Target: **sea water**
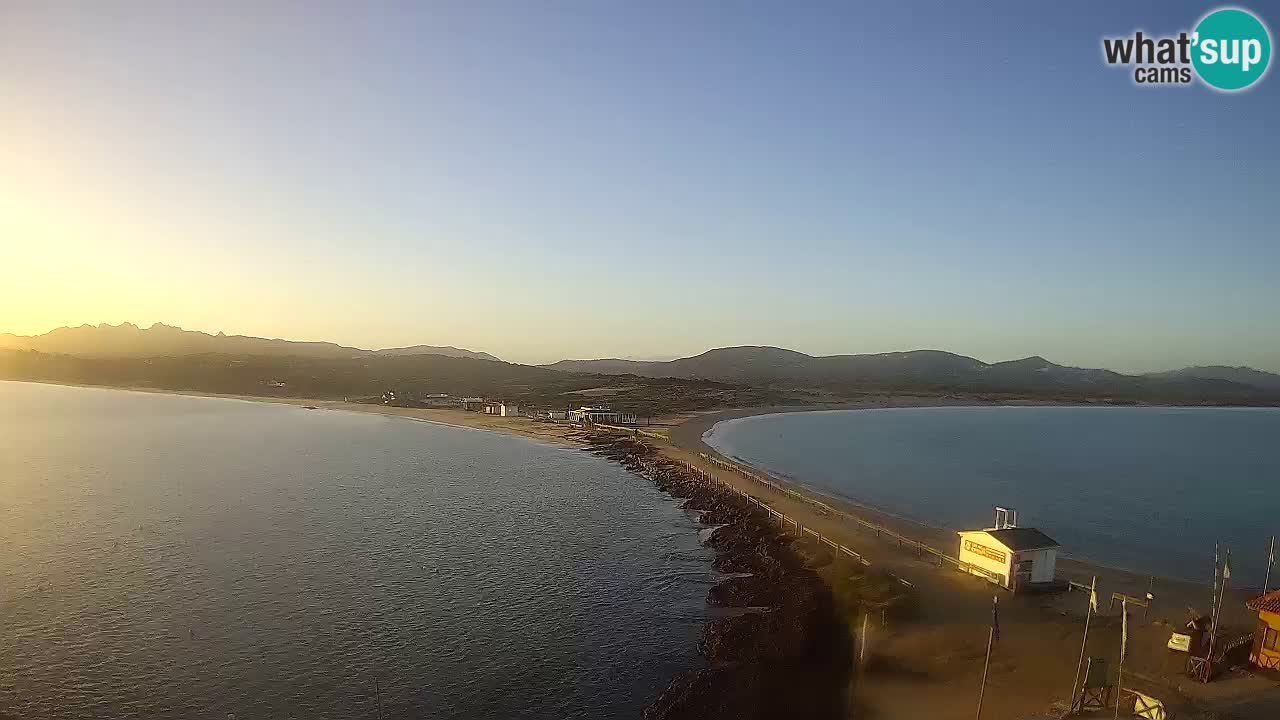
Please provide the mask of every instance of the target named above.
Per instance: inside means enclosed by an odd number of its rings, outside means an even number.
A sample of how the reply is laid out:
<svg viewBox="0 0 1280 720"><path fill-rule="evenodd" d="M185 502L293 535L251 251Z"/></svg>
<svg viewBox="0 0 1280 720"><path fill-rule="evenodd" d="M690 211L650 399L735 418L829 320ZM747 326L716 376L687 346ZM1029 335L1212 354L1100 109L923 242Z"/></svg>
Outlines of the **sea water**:
<svg viewBox="0 0 1280 720"><path fill-rule="evenodd" d="M699 544L697 522L648 482L595 455L504 435L374 415L229 400L0 382L0 712L18 718L376 718L408 718L633 718L658 695L677 671L699 665L695 642L703 622L712 554Z"/></svg>
<svg viewBox="0 0 1280 720"><path fill-rule="evenodd" d="M929 525L956 530L991 526L994 505L1015 507L1021 525L1037 527L1061 542L1067 555L1149 574L1208 582L1212 579L1215 542L1232 549L1233 582L1239 586L1262 584L1270 535L1280 535L1280 409L1113 407L940 407L807 412L759 416L721 422L704 439L718 450L828 494L855 500Z"/></svg>

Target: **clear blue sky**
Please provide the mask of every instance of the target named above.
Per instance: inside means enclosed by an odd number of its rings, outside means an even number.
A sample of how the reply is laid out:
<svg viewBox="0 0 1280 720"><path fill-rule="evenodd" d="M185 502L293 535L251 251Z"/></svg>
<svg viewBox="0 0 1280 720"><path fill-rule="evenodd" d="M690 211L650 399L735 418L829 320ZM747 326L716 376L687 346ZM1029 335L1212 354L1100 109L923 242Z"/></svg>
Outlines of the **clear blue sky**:
<svg viewBox="0 0 1280 720"><path fill-rule="evenodd" d="M0 296L0 331L41 332L64 323L133 321L372 346L452 343L531 363L571 357L673 357L733 344L776 344L816 354L940 348L998 361L1037 353L1063 363L1134 371L1219 362L1280 370L1280 77L1274 71L1250 92L1228 96L1197 87L1135 87L1127 70L1102 64L1101 36L1188 30L1214 3L472 2L365 4L336 3L4 3L0 17L0 216L0 238L10 258ZM1245 4L1277 30L1280 3Z"/></svg>

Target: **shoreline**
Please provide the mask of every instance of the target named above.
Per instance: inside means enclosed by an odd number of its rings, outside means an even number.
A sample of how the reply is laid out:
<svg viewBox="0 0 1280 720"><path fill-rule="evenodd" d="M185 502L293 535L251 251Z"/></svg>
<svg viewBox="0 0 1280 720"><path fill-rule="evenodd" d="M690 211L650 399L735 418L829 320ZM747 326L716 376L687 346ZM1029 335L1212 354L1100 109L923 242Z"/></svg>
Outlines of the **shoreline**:
<svg viewBox="0 0 1280 720"><path fill-rule="evenodd" d="M848 545L870 561L876 571L907 582L921 602L915 618L877 628L869 637L871 665L864 682L856 683L854 704L873 708L877 718L968 718L976 681L974 659L979 667L991 614L993 587L984 580L941 567L826 510L826 501L794 482L780 481L789 493L707 463L698 453L714 453L701 439L705 432L722 420L781 412L898 407L989 406L1009 403L903 396L840 404L729 409L668 418L669 442L648 443L657 457L708 473L731 490L748 493L813 530ZM1053 596L1001 596L1002 659L992 666L992 684L1002 690L991 702L991 717L1020 716L1039 712L1064 697L1081 645L1079 628L1088 602L1083 593L1071 592ZM1172 626L1181 626L1185 606L1206 605L1209 584L1161 580L1155 588L1156 602L1150 613L1130 612L1130 657L1126 661L1125 684L1184 708L1266 701L1264 714L1239 716L1265 718L1280 707L1276 685L1259 677L1226 676L1211 685L1189 684L1181 673L1181 658L1163 648ZM595 443L587 433L571 425L445 409L412 409L329 400L234 395L85 385L79 387L261 402L374 414L516 435L563 447L591 450ZM1087 583L1091 574L1098 575L1100 607L1088 639L1089 655L1115 661L1119 642L1119 609L1107 606L1111 591L1139 597L1148 589L1148 577L1061 558L1058 574ZM869 518L905 536L929 543L929 533L952 541L953 535L906 520L875 513L874 509L838 503L839 512ZM1224 623L1256 622L1243 609L1248 595L1234 588L1224 608ZM689 693L707 691L694 669L677 675L669 691L684 677Z"/></svg>
<svg viewBox="0 0 1280 720"><path fill-rule="evenodd" d="M744 492L760 497L794 522L839 540L871 560L873 565L911 583L922 602L923 617L897 629L883 650L893 663L937 681L928 683L886 677L858 692L883 718L967 717L976 680L971 673L922 659L925 655L962 656L980 666L993 593L1000 597L1001 631L1026 636L1015 651L1006 646L1006 665L992 679L1004 686L1000 716L1023 716L1062 706L1081 647L1080 625L1086 615L1087 593L1069 591L1050 595L1012 595L982 580L926 559L886 536L870 532L850 518L859 518L955 557L956 533L882 511L872 506L814 491L795 480L780 478L748 463L731 458L732 464L768 479L769 484L707 460L724 456L704 442L702 436L721 421L786 412L897 407L992 406L1005 403L948 402L931 404L910 396L893 405L893 398L831 407L774 407L744 408L700 414L673 428L667 453L698 465ZM1264 713L1239 717L1274 717L1268 713L1280 710L1280 689L1257 675L1220 677L1212 684L1189 683L1182 671L1186 656L1164 648L1172 628L1181 626L1190 608L1207 609L1211 583L1160 577L1059 556L1058 577L1088 586L1096 577L1100 605L1088 638L1089 656L1107 658L1114 668L1118 655L1120 605L1112 593L1141 598L1150 590L1156 598L1149 611L1140 606L1129 610L1130 654L1126 661L1125 687L1144 691L1189 714L1203 710L1264 702ZM1243 605L1257 592L1232 587L1223 606L1224 633L1251 631L1257 620Z"/></svg>
<svg viewBox="0 0 1280 720"><path fill-rule="evenodd" d="M701 438L717 424L729 420L786 413L873 409L955 407L1110 407L1034 400L1005 401L953 396L940 397L888 394L856 401L808 405L778 405L727 409L669 417L669 440L671 448L693 454L697 466L697 452L725 458L765 476L813 502L828 505L879 524L912 539L941 549L954 540L955 531L896 514L856 499L815 491L798 481L785 478L736 458L727 458ZM444 408L409 408L327 399L262 396L162 389L146 387L122 387L74 383L55 383L8 379L6 382L268 403L396 417L460 428L482 430L518 436L568 448L590 448L585 431L571 425L522 417L512 418ZM1208 588L1207 582L1153 575L1060 554L1058 566L1071 568L1074 574L1087 578L1088 572L1125 579L1128 586L1153 577L1162 584Z"/></svg>
<svg viewBox="0 0 1280 720"><path fill-rule="evenodd" d="M722 423L740 419L804 412L836 412L846 410L925 408L1056 407L1111 407L1107 406L1069 403L946 402L940 403L914 402L915 397L901 403L890 398L874 403L850 403L829 407L782 406L734 409L702 414L674 427L671 434L672 444L683 449L721 458L748 469L813 500L888 526L895 531L926 544L938 541L953 542L959 529L937 525L886 509L860 499L822 490L808 486L802 480L777 473L738 457L725 454L705 442L704 436ZM1148 573L1062 552L1058 552L1059 567L1065 562L1080 571L1095 570L1101 575L1127 575L1136 578L1152 578L1163 583L1209 587L1209 583L1196 579ZM1193 406L1135 406L1146 408L1177 408L1198 409ZM1234 590L1245 592L1255 588L1241 587Z"/></svg>
<svg viewBox="0 0 1280 720"><path fill-rule="evenodd" d="M644 720L718 720L791 717L846 718L851 666L849 631L821 566L784 530L775 525L766 511L707 474L667 456L657 447L633 436L605 432L590 434L588 451L613 461L679 501L684 510L696 513L708 536L702 542L716 553L711 568L722 576L707 592L705 603L710 612L702 627L697 649L706 664L678 672L642 713ZM736 611L724 615L714 610Z"/></svg>
<svg viewBox="0 0 1280 720"><path fill-rule="evenodd" d="M528 438L567 448L581 448L587 446L579 430L570 426L520 417L503 417L447 408L412 408L329 399L213 393L202 391L173 390L145 387L129 387L71 383L58 383L27 380L0 380L4 382L185 397L232 400L247 402L293 406L301 408L313 407L317 410L327 410L406 418L412 420L466 429L483 430Z"/></svg>
<svg viewBox="0 0 1280 720"><path fill-rule="evenodd" d="M954 539L955 530L935 526L882 509L860 500L821 492L738 459L725 456L703 440L703 435L721 422L751 417L790 413L899 408L972 407L1113 407L1109 405L1030 400L1007 401L955 396L884 395L861 400L807 405L776 405L726 409L669 417L669 440L672 447L683 451L721 457L759 473L818 503L830 504L925 544L948 544ZM483 430L518 436L568 448L586 448L590 446L582 430L571 425L522 417L513 418L445 408L410 408L328 399L230 394L197 391L6 379L5 382L218 399L297 406L404 418L459 428ZM1145 581L1153 575L1060 554L1059 565L1074 566L1077 573L1095 570L1101 575L1125 575L1132 581ZM1163 583L1209 587L1207 583L1180 578L1153 576ZM1145 405L1140 407L1177 407L1181 406Z"/></svg>

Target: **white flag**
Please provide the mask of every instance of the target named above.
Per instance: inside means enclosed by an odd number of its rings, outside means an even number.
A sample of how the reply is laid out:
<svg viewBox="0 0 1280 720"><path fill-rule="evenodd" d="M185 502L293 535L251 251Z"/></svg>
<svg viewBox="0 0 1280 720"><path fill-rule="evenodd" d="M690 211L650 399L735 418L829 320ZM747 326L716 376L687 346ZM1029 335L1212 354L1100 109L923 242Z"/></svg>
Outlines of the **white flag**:
<svg viewBox="0 0 1280 720"><path fill-rule="evenodd" d="M1127 651L1128 622L1127 621L1128 616L1127 609L1127 600L1122 600L1122 645L1120 654L1121 662L1125 658Z"/></svg>
<svg viewBox="0 0 1280 720"><path fill-rule="evenodd" d="M1223 565L1222 574L1222 578L1224 582L1231 578L1230 557L1230 552L1228 551L1225 559Z"/></svg>
<svg viewBox="0 0 1280 720"><path fill-rule="evenodd" d="M1098 601L1096 591L1095 589L1091 588L1090 596L1089 600L1090 610L1095 613L1098 611Z"/></svg>

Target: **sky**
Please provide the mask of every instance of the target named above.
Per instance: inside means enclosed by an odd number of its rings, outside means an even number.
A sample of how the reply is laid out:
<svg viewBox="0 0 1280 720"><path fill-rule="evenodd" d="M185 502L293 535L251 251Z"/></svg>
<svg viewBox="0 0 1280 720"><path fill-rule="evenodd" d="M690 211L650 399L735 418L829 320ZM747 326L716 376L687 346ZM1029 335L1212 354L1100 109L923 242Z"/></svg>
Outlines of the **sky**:
<svg viewBox="0 0 1280 720"><path fill-rule="evenodd" d="M62 325L130 322L377 347L429 344L468 347L522 363L598 357L673 358L720 346L763 344L822 354L937 348L995 361L1039 354L1059 363L1134 372L1201 364L1247 365L1280 372L1280 79L1274 71L1248 92L1225 95L1202 86L1141 87L1102 60L1101 37L1189 30L1216 2L591 2L247 3L77 3L0 0L0 332L40 333ZM1277 30L1280 2L1249 7Z"/></svg>

